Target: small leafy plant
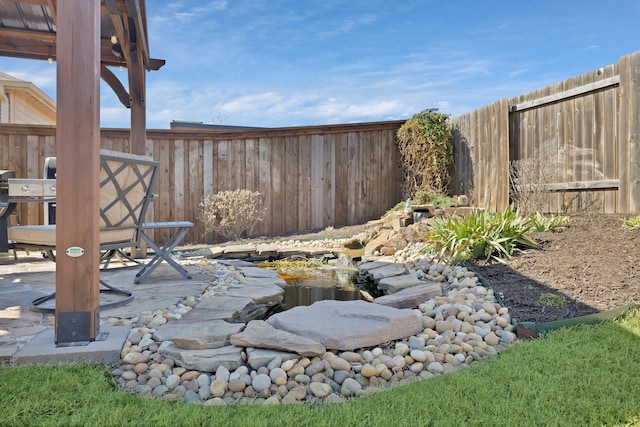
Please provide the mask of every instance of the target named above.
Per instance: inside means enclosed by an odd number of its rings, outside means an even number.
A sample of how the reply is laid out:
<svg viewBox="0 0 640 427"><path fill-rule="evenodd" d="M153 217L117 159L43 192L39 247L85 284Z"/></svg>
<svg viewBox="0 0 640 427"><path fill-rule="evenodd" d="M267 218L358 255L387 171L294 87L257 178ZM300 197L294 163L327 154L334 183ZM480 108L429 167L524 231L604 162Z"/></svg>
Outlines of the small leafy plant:
<svg viewBox="0 0 640 427"><path fill-rule="evenodd" d="M450 218L436 219L426 235L426 244L423 251L434 253L439 259L454 263L458 263L470 258L478 258L493 259L503 263L505 259L511 258L512 254L524 248L537 248L538 244L527 235L532 227L526 218L518 216L511 205L502 212L491 213L481 210L474 211L465 218L454 219Z"/></svg>
<svg viewBox="0 0 640 427"><path fill-rule="evenodd" d="M545 293L540 296L536 301L537 305L545 307L550 307L554 309L559 309L568 305L569 303L565 298L559 295L551 293Z"/></svg>
<svg viewBox="0 0 640 427"><path fill-rule="evenodd" d="M637 216L624 220L624 226L630 229L640 229L640 216Z"/></svg>
<svg viewBox="0 0 640 427"><path fill-rule="evenodd" d="M437 208L446 208L456 206L456 202L454 198L429 190L419 190L411 200L411 205L432 205ZM394 207L388 210L383 216L384 217L393 212L403 211L406 205L406 201L402 201L397 203Z"/></svg>
<svg viewBox="0 0 640 427"><path fill-rule="evenodd" d="M442 208L451 207L456 205L456 201L451 197L429 190L421 190L417 192L412 200L412 204L420 204L418 205L430 204L438 208Z"/></svg>
<svg viewBox="0 0 640 427"><path fill-rule="evenodd" d="M199 205L200 212L198 218L204 222L206 232L212 232L214 236L229 239L236 239L242 236L251 236L259 222L263 220L266 209L263 205L263 198L260 192L254 192L244 189L239 190L223 191L206 197Z"/></svg>
<svg viewBox="0 0 640 427"><path fill-rule="evenodd" d="M529 216L528 219L529 222L532 226L533 230L540 232L547 231L568 224L570 220L568 216L556 215L545 216L538 211Z"/></svg>

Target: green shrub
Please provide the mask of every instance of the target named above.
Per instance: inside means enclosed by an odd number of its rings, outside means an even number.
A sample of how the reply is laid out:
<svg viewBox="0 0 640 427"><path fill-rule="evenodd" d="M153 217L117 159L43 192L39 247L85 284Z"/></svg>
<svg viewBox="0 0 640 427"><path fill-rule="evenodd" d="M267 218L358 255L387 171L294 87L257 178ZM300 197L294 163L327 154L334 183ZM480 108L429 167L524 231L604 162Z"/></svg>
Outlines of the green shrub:
<svg viewBox="0 0 640 427"><path fill-rule="evenodd" d="M533 230L540 232L547 231L568 224L570 220L568 216L556 215L546 216L539 212L534 212L536 213L531 214L527 219L531 225Z"/></svg>
<svg viewBox="0 0 640 427"><path fill-rule="evenodd" d="M396 134L404 173L403 194L403 199L413 198L419 190L430 190L440 194L446 194L450 180L450 167L453 162L453 150L451 129L447 115L437 112L437 109L428 109L414 115L401 126Z"/></svg>
<svg viewBox="0 0 640 427"><path fill-rule="evenodd" d="M259 222L263 219L266 209L263 205L263 200L262 195L258 192L242 189L243 190L223 191L206 197L199 205L199 214L198 218L204 222L205 232L212 232L216 238L236 239L242 236L251 236Z"/></svg>
<svg viewBox="0 0 640 427"><path fill-rule="evenodd" d="M493 259L503 262L505 258L510 258L513 253L524 248L537 248L538 244L526 235L531 231L531 226L526 218L521 217L515 213L514 209L510 206L502 212L492 213L480 210L473 211L465 218L450 218L436 219L427 233L424 251L433 253L438 258L454 264L470 258L478 258Z"/></svg>

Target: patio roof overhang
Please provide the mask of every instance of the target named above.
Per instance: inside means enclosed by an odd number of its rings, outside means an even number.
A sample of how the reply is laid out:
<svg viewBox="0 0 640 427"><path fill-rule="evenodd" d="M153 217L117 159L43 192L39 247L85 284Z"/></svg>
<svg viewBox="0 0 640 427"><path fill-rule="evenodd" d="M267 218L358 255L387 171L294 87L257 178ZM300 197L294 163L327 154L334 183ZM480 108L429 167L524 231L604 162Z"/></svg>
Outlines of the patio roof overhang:
<svg viewBox="0 0 640 427"><path fill-rule="evenodd" d="M101 77L114 91L125 107L131 108L134 103L131 95L135 90L131 83L144 78L138 74L148 71L159 70L165 63L164 59L150 58L147 29L145 0L101 0L100 29L100 45ZM38 60L57 60L57 0L22 0L16 1L0 0L0 56L14 57ZM129 92L108 67L128 68ZM141 61L140 66L131 66L139 57Z"/></svg>
<svg viewBox="0 0 640 427"><path fill-rule="evenodd" d="M1 0L0 5L0 56L6 56L40 60L56 59L57 0ZM150 70L158 70L165 64L165 60L152 58L149 55L145 0L101 0L101 32L100 36L101 62L104 66L127 67L132 50L141 49L145 69ZM117 38L112 40L113 35Z"/></svg>

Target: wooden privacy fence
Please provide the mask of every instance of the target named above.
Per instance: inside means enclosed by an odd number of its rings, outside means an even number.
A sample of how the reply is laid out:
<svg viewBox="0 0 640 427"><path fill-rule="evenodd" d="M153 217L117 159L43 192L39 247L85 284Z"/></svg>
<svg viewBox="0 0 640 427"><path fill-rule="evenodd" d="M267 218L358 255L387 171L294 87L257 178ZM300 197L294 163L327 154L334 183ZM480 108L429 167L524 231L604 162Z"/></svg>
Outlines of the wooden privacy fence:
<svg viewBox="0 0 640 427"><path fill-rule="evenodd" d="M202 222L198 218L198 206L204 197L225 190L246 189L262 193L267 210L265 218L258 226L257 233L264 235L283 234L306 230L358 224L377 218L401 199L402 171L394 135L404 121L221 132L203 129L147 131L147 154L160 162L157 188L158 198L154 201L148 214L149 220L190 220L196 225L184 241L191 242L206 241L215 238L210 234L206 235ZM0 125L0 169L16 170L16 177L42 178L44 158L55 155L55 128L46 126ZM129 152L129 130L103 129L101 133L101 148ZM42 207L24 203L18 210L22 224L41 224L43 220ZM168 239L168 230L154 237L160 241Z"/></svg>
<svg viewBox="0 0 640 427"><path fill-rule="evenodd" d="M549 212L574 212L587 209L607 213L632 214L640 213L640 51L621 57L617 63L599 69L514 98L501 100L452 120L454 132L455 165L453 172L453 193L469 195L475 204L494 210L506 207L509 203L509 177L510 163L519 160L534 159L551 164L552 176L540 187L547 192L545 206Z"/></svg>

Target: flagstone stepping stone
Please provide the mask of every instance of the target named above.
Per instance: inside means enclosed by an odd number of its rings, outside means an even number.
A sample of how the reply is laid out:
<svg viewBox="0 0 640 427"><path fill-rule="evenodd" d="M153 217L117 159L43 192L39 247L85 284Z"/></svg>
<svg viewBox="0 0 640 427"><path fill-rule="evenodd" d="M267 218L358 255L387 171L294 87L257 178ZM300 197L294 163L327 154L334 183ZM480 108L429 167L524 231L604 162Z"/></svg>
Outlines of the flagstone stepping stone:
<svg viewBox="0 0 640 427"><path fill-rule="evenodd" d="M164 341L157 351L166 357L174 359L180 366L188 370L194 370L204 372L215 372L221 365L230 371L236 369L244 364L242 357L242 348L234 346L227 346L215 349L191 350L182 349L170 341Z"/></svg>
<svg viewBox="0 0 640 427"><path fill-rule="evenodd" d="M216 294L213 297L200 301L197 306L185 314L180 320L181 321L192 319L203 322L213 320L224 320L232 322L242 317L250 312L255 306L254 299L247 297L240 297Z"/></svg>
<svg viewBox="0 0 640 427"><path fill-rule="evenodd" d="M243 331L235 334L230 337L231 344L244 347L253 347L278 350L310 357L323 355L326 351L323 345L304 336L294 334L281 330L275 328L266 322L261 320L251 320Z"/></svg>
<svg viewBox="0 0 640 427"><path fill-rule="evenodd" d="M402 289L395 293L376 298L372 301L375 303L397 308L401 308L412 309L418 306L425 301L436 296L442 296L442 289L440 283L432 282L423 282L420 284Z"/></svg>
<svg viewBox="0 0 640 427"><path fill-rule="evenodd" d="M381 279L377 282L377 286L380 290L384 291L389 294L397 292L405 288L423 284L428 283L417 277L417 273L413 272L412 273L395 276L387 277Z"/></svg>
<svg viewBox="0 0 640 427"><path fill-rule="evenodd" d="M173 341L175 345L183 349L192 350L213 349L231 345L230 337L243 329L244 325L240 323L230 323L223 320L212 320L205 322L192 317L191 318L170 322L158 328L152 336L157 341Z"/></svg>
<svg viewBox="0 0 640 427"><path fill-rule="evenodd" d="M272 279L250 278L246 278L246 283L232 284L225 290L219 292L213 299L217 298L217 295L230 297L247 298L251 298L254 304L270 304L279 302L283 299L284 291L283 287L287 284L284 280L278 278Z"/></svg>
<svg viewBox="0 0 640 427"><path fill-rule="evenodd" d="M298 306L284 312L278 313L270 317L267 322L277 329L303 336L320 343L327 349L336 350L351 350L374 346L389 341L414 335L423 331L422 320L412 310L395 308L363 301L344 301L325 300L316 302L309 306Z"/></svg>
<svg viewBox="0 0 640 427"><path fill-rule="evenodd" d="M401 264L390 263L376 268L370 269L365 271L365 277L370 277L372 280L377 281L389 277L401 275L407 273L405 265Z"/></svg>

